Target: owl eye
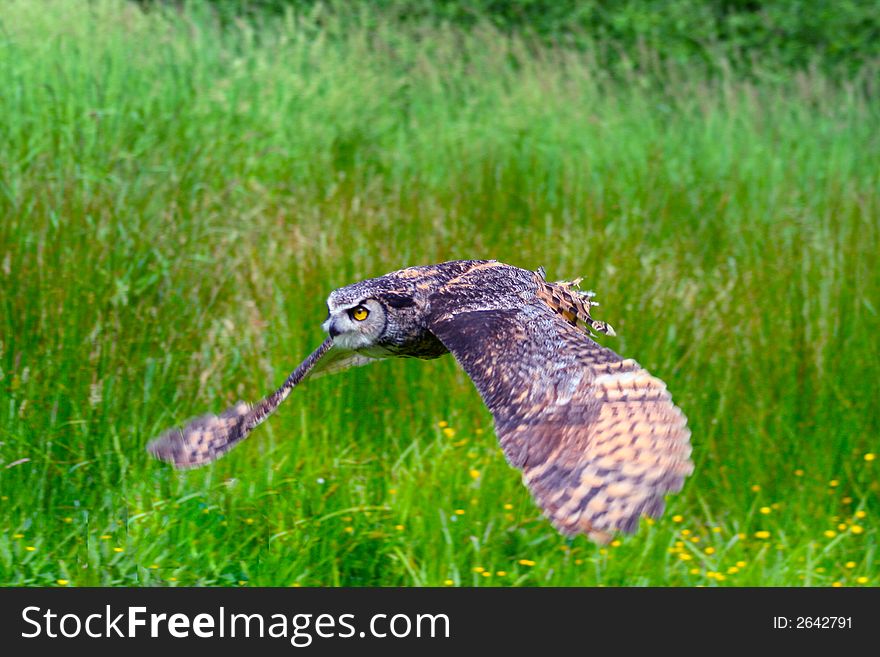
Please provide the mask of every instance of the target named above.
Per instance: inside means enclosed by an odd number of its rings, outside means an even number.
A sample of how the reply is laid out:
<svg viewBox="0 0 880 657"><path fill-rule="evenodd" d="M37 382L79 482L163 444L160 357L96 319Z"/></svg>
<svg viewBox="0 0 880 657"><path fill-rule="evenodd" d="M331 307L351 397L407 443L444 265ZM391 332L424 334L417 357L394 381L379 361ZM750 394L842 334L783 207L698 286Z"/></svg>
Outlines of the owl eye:
<svg viewBox="0 0 880 657"><path fill-rule="evenodd" d="M355 320L360 321L364 320L369 316L369 311L363 306L358 306L349 311L350 316Z"/></svg>

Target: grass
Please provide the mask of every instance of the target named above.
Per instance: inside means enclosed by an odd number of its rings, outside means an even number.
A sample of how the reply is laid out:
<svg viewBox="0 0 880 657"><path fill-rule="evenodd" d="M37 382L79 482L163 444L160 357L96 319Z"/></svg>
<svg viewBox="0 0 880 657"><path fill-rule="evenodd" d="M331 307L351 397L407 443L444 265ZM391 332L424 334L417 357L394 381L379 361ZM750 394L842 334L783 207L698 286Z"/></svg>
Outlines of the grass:
<svg viewBox="0 0 880 657"><path fill-rule="evenodd" d="M590 54L535 47L481 27L471 32L414 26L402 31L377 16L346 30L321 16L220 30L197 5L177 15L114 2L57 2L51 11L20 0L0 6L0 558L0 583L8 585L878 585L880 307L880 114L876 64L849 78L830 79L810 68L782 77L759 68L739 77L718 60L712 69L657 64L647 52L613 76ZM243 398L254 400L275 387L320 340L326 294L335 287L408 265L486 256L528 268L544 265L553 280L583 275L620 337L602 341L664 379L692 424L696 470L661 519L605 547L557 536L504 459L479 396L454 361L388 362L311 382L297 391L251 439L212 467L180 474L149 458L143 445L165 428Z"/></svg>

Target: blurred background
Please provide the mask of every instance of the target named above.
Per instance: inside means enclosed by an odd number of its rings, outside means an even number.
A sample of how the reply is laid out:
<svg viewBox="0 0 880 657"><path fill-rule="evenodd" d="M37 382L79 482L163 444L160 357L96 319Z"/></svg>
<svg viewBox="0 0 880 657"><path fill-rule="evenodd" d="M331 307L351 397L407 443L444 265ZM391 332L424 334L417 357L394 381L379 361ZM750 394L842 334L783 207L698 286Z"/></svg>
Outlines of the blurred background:
<svg viewBox="0 0 880 657"><path fill-rule="evenodd" d="M880 2L763 1L385 0L376 2L238 1L8 0L0 8L0 583L7 585L419 585L878 586L880 299ZM170 426L270 392L321 341L326 296L333 288L399 268L459 258L495 258L530 270L544 265L551 280L581 277L602 303L596 314L619 334L600 341L664 379L692 425L696 470L661 518L603 547L561 537L541 515L498 447L488 410L454 360L385 362L308 383L244 444L212 467L178 474L145 454L144 444Z"/></svg>

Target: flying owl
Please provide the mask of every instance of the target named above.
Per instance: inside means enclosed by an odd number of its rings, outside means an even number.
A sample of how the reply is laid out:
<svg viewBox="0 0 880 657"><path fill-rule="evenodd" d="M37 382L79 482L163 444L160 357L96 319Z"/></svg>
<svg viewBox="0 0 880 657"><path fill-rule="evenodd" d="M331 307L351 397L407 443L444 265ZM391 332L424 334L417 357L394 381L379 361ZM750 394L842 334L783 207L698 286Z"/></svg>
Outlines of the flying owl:
<svg viewBox="0 0 880 657"><path fill-rule="evenodd" d="M632 361L591 340L591 331L614 335L610 326L591 317L592 294L577 290L579 281L548 283L543 269L533 272L491 260L467 260L407 268L337 289L328 296L328 316L322 327L330 336L294 370L279 389L253 406L242 401L218 416L209 415L191 421L184 429L171 429L148 445L148 452L178 468L200 467L217 459L251 434L306 377L337 371L389 357L436 358L451 352L475 385L494 418L496 432L509 464L521 470L524 482L553 525L565 535L583 534L602 544L616 532L634 533L642 516L660 517L666 493L679 491L693 468L686 416L673 404L665 384Z"/></svg>

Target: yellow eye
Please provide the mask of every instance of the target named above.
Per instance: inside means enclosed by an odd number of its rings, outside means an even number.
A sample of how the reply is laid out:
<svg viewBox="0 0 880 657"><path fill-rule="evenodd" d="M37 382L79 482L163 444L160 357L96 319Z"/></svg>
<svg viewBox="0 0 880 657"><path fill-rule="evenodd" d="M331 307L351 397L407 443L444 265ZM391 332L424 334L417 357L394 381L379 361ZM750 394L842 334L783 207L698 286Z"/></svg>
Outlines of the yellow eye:
<svg viewBox="0 0 880 657"><path fill-rule="evenodd" d="M362 321L366 319L369 315L369 311L365 307L361 306L358 306L352 310L351 313L352 318L358 321Z"/></svg>

